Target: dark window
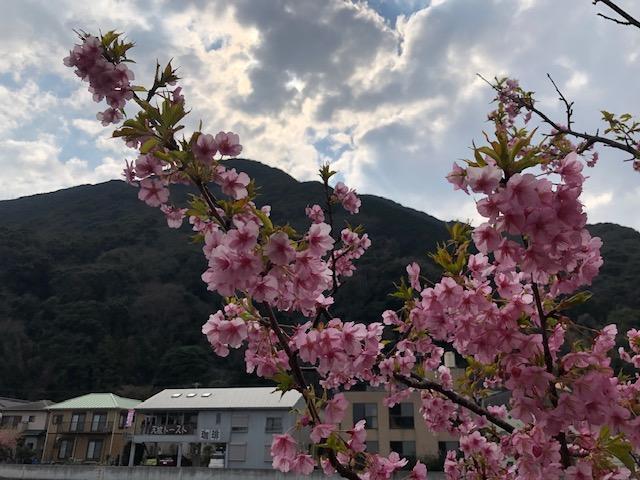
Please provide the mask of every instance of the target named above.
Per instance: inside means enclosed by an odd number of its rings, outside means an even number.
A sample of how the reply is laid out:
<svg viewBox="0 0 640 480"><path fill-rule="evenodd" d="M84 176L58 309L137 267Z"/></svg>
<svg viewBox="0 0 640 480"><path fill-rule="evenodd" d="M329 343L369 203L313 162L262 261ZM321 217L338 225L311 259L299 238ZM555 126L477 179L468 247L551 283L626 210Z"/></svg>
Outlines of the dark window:
<svg viewBox="0 0 640 480"><path fill-rule="evenodd" d="M29 420L28 418L29 423L31 423L35 422L36 417L33 415L29 416Z"/></svg>
<svg viewBox="0 0 640 480"><path fill-rule="evenodd" d="M57 414L53 416L52 420L52 424L57 425L61 424L63 416L61 414Z"/></svg>
<svg viewBox="0 0 640 480"><path fill-rule="evenodd" d="M366 441L366 451L369 453L376 454L374 453L379 453L379 442L377 441L372 440L370 441Z"/></svg>
<svg viewBox="0 0 640 480"><path fill-rule="evenodd" d="M265 433L282 433L282 417L267 417L266 420Z"/></svg>
<svg viewBox="0 0 640 480"><path fill-rule="evenodd" d="M71 457L73 446L74 441L70 439L62 439L59 444L58 457L60 459L67 459Z"/></svg>
<svg viewBox="0 0 640 480"><path fill-rule="evenodd" d="M72 432L84 432L85 413L73 413L70 425L70 429L68 429Z"/></svg>
<svg viewBox="0 0 640 480"><path fill-rule="evenodd" d="M103 432L107 430L107 412L98 412L93 414L91 426L91 432Z"/></svg>
<svg viewBox="0 0 640 480"><path fill-rule="evenodd" d="M406 458L408 461L407 468L411 468L415 464L416 458L416 450L415 441L391 441L390 444L391 451L397 452L400 456Z"/></svg>
<svg viewBox="0 0 640 480"><path fill-rule="evenodd" d="M394 429L410 429L414 428L414 417L413 410L414 408L413 403L400 403L389 409L389 428Z"/></svg>
<svg viewBox="0 0 640 480"><path fill-rule="evenodd" d="M86 459L89 460L99 461L101 457L102 448L103 444L103 440L89 440L87 447Z"/></svg>
<svg viewBox="0 0 640 480"><path fill-rule="evenodd" d="M353 403L353 421L354 425L359 421L364 419L366 422L366 429L378 429L378 420L377 403Z"/></svg>
<svg viewBox="0 0 640 480"><path fill-rule="evenodd" d="M459 442L455 441L440 441L438 443L439 455L441 460L444 460L448 451L455 450L459 449Z"/></svg>

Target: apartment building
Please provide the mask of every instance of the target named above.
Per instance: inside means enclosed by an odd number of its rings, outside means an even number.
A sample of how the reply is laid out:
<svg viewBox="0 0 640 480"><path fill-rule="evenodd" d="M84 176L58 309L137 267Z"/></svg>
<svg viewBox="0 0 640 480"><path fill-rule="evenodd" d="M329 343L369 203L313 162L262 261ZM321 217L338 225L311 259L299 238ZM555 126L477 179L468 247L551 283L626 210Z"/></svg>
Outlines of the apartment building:
<svg viewBox="0 0 640 480"><path fill-rule="evenodd" d="M18 401L14 399L11 401L5 401L0 409L0 430L9 431L16 434L19 439L20 444L35 453L36 458L41 458L45 439L49 413L48 408L54 404L48 400L32 401Z"/></svg>
<svg viewBox="0 0 640 480"><path fill-rule="evenodd" d="M49 415L47 433L43 450L42 463L78 463L119 464L122 456L123 447L129 435L133 434L134 420L134 407L139 404L140 400L121 397L111 393L92 393L64 401L48 407Z"/></svg>
<svg viewBox="0 0 640 480"><path fill-rule="evenodd" d="M383 401L387 394L384 390L368 389L360 391L351 391L345 392L345 398L351 403L341 427L346 430L362 419L366 420L367 438L367 451L373 453L379 453L386 456L392 451L397 452L400 456L405 457L412 463L416 460L433 465L443 462L447 451L458 447L458 439L448 434L435 433L427 429L419 411L420 407L420 396L416 391L407 399L391 408L385 406Z"/></svg>

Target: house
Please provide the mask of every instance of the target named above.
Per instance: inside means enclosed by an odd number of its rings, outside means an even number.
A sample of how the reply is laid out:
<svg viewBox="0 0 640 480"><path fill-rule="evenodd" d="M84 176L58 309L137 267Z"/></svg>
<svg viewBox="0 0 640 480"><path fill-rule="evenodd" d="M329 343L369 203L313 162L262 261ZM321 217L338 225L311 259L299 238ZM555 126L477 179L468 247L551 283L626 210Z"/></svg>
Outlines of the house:
<svg viewBox="0 0 640 480"><path fill-rule="evenodd" d="M32 451L35 458L40 459L42 454L45 439L49 413L48 408L54 404L48 400L32 401L4 401L0 411L0 430L9 431L16 434L19 439L20 444Z"/></svg>
<svg viewBox="0 0 640 480"><path fill-rule="evenodd" d="M158 464L181 466L207 466L225 468L271 469L270 447L273 434L287 432L295 425L296 417L291 411L304 406L304 401L300 392L290 391L283 393L274 391L274 387L250 387L246 388L210 388L170 389L164 390L136 406L136 415L142 418L133 438L134 448L129 448L129 466L141 463L148 465ZM304 441L303 434L299 434L299 440Z"/></svg>
<svg viewBox="0 0 640 480"><path fill-rule="evenodd" d="M92 393L70 399L48 407L50 414L42 459L43 463L78 463L119 464L128 434L133 433L133 419L134 407L139 404L140 400L121 397L111 393Z"/></svg>

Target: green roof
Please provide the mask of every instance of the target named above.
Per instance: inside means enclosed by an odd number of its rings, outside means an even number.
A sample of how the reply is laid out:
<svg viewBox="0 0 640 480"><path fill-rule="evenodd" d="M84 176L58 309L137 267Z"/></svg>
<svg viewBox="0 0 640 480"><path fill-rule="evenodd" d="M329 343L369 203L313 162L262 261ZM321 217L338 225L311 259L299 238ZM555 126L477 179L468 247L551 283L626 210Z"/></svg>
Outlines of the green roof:
<svg viewBox="0 0 640 480"><path fill-rule="evenodd" d="M73 398L48 407L51 410L84 409L132 409L140 403L140 400L121 397L111 393L92 393Z"/></svg>

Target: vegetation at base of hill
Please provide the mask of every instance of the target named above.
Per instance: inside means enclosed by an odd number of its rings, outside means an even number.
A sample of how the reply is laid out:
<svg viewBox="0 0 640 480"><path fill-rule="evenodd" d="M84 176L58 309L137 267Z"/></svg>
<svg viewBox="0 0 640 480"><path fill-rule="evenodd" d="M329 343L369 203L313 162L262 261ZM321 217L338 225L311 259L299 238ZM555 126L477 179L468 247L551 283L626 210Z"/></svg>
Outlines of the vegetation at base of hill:
<svg viewBox="0 0 640 480"><path fill-rule="evenodd" d="M179 231L168 229L161 211L148 207L137 199L136 190L118 180L92 186L82 186L47 194L0 202L0 358L0 395L59 400L90 391L112 391L136 398L144 398L163 387L201 385L212 386L250 385L260 381L245 374L240 351L222 360L211 352L199 328L219 306L219 300L206 289L199 276L206 266L199 246L190 242L191 232L186 222ZM438 271L425 254L447 237L446 223L378 196L363 195L361 214L351 218L339 213L335 225L363 224L373 241L372 247L358 263L359 270L337 295L335 317L375 322L383 310L398 306L388 295L410 261L418 260L428 278L438 278ZM594 298L575 313L588 326L618 323L621 331L640 326L640 296L636 292L640 275L640 232L609 223L590 226L592 233L603 238L605 264L592 290ZM303 207L320 201L323 192L319 182L299 182L281 171L250 160L233 160L228 163L252 176L262 188L258 203L271 205L275 221L302 228L307 224ZM184 189L174 192L174 198L184 199L188 192Z"/></svg>

